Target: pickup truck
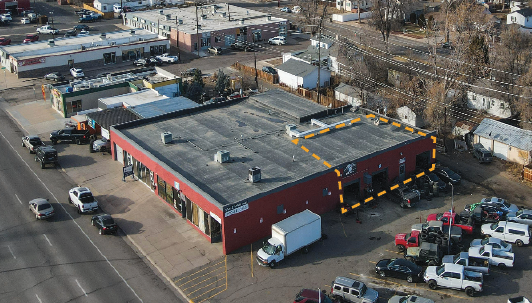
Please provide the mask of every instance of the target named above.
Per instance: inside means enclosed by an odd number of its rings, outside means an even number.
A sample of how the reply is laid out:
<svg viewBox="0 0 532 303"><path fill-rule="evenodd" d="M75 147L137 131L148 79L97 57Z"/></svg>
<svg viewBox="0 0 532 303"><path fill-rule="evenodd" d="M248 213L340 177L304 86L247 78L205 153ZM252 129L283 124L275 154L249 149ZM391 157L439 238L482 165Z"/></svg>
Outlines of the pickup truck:
<svg viewBox="0 0 532 303"><path fill-rule="evenodd" d="M89 189L85 187L74 187L69 192L68 202L74 204L77 209L79 214L89 212L95 212L98 210L99 206L97 201L94 197Z"/></svg>
<svg viewBox="0 0 532 303"><path fill-rule="evenodd" d="M62 130L58 130L51 132L50 137L52 144L56 144L60 141L68 141L77 143L79 145L85 143L89 140L89 131L85 130L79 130L72 128L67 128Z"/></svg>
<svg viewBox="0 0 532 303"><path fill-rule="evenodd" d="M425 282L427 283L430 289L434 290L440 287L462 290L465 290L466 294L471 297L475 295L478 292L482 292L483 288L483 276L481 273L468 271L462 265L450 264L445 264L441 266L431 266L427 267L424 277Z"/></svg>
<svg viewBox="0 0 532 303"><path fill-rule="evenodd" d="M45 145L38 136L34 135L27 135L29 136L22 137L22 147L27 147L31 155L31 153L35 153L35 149L36 147Z"/></svg>
<svg viewBox="0 0 532 303"><path fill-rule="evenodd" d="M469 247L469 256L484 259L489 261L489 264L502 268L507 267L513 267L514 263L514 253L495 249L494 250L492 246L486 245L485 246L475 247Z"/></svg>
<svg viewBox="0 0 532 303"><path fill-rule="evenodd" d="M523 296L518 296L520 297L509 298L507 302L508 303L530 303L530 302L527 298Z"/></svg>
<svg viewBox="0 0 532 303"><path fill-rule="evenodd" d="M417 224L412 225L412 231L416 230L427 234L426 241L431 242L433 241L437 243L439 237L443 241L447 241L449 234L449 227L451 231L450 233L452 241L453 240L456 242L462 242L462 229L456 226L444 226L442 221L429 221L429 222Z"/></svg>
<svg viewBox="0 0 532 303"><path fill-rule="evenodd" d="M177 56L173 56L166 53L155 57L157 58L164 62L171 63L178 63L179 59L179 57Z"/></svg>
<svg viewBox="0 0 532 303"><path fill-rule="evenodd" d="M419 191L405 186L402 186L390 192L392 196L392 200L396 201L400 206L402 208L410 208L420 201L421 195Z"/></svg>
<svg viewBox="0 0 532 303"><path fill-rule="evenodd" d="M520 247L524 245L528 245L530 242L530 232L529 226L524 224L504 221L499 221L501 222L490 224L485 224L481 226L481 234L484 235L493 237L498 238L504 241L514 243Z"/></svg>
<svg viewBox="0 0 532 303"><path fill-rule="evenodd" d="M480 225L486 223L495 223L500 220L505 218L505 214L500 208L496 206L482 205L478 205L473 207L474 203L473 205L466 205L466 208L460 213L460 217L464 220L468 219L468 221L475 225Z"/></svg>
<svg viewBox="0 0 532 303"><path fill-rule="evenodd" d="M419 235L420 237L420 231L415 230L410 233L400 233L395 236L395 244L399 252L404 252L406 248L413 247L417 247L420 245L421 241Z"/></svg>
<svg viewBox="0 0 532 303"><path fill-rule="evenodd" d="M38 28L36 29L37 33L42 34L51 34L55 35L59 33L59 30L51 27L50 25L45 25Z"/></svg>
<svg viewBox="0 0 532 303"><path fill-rule="evenodd" d="M436 265L441 263L442 256L442 252L437 244L424 242L418 247L409 247L406 251L404 255L405 259L417 264L422 265L427 265L431 266Z"/></svg>
<svg viewBox="0 0 532 303"><path fill-rule="evenodd" d="M428 215L427 220L427 222L432 221L442 221L445 227L446 226L450 225L455 226L461 228L463 234L472 234L473 232L473 226L469 225L461 224L461 221L459 216L456 212L450 213L452 212L444 212L446 213L432 214Z"/></svg>
<svg viewBox="0 0 532 303"><path fill-rule="evenodd" d="M97 20L98 18L91 15L83 15L83 16L79 18L78 23L89 22L93 22Z"/></svg>
<svg viewBox="0 0 532 303"><path fill-rule="evenodd" d="M485 275L489 275L489 271L490 267L489 261L485 259L469 256L468 252L462 252L455 255L448 255L444 256L442 260L442 264L453 264L464 265L465 269L470 271L479 272Z"/></svg>

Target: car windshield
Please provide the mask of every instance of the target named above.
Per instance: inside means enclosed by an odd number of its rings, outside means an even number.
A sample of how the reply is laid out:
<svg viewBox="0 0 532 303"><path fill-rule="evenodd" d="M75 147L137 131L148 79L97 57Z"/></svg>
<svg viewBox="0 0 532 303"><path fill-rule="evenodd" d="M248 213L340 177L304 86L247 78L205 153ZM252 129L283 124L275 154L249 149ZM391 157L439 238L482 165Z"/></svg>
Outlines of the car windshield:
<svg viewBox="0 0 532 303"><path fill-rule="evenodd" d="M444 214L442 213L441 213L436 216L436 220L441 220L442 219Z"/></svg>
<svg viewBox="0 0 532 303"><path fill-rule="evenodd" d="M456 265L456 263L460 258L460 254L456 254L453 259L453 263L455 263Z"/></svg>
<svg viewBox="0 0 532 303"><path fill-rule="evenodd" d="M481 255L485 252L485 248L483 247L481 247L479 251L480 256Z"/></svg>
<svg viewBox="0 0 532 303"><path fill-rule="evenodd" d="M502 203L506 208L510 208L511 206L511 204L505 201Z"/></svg>
<svg viewBox="0 0 532 303"><path fill-rule="evenodd" d="M516 212L516 216L521 216L519 215L523 214L523 210L522 209Z"/></svg>
<svg viewBox="0 0 532 303"><path fill-rule="evenodd" d="M439 266L436 268L436 272L439 277L445 270L444 266Z"/></svg>
<svg viewBox="0 0 532 303"><path fill-rule="evenodd" d="M90 203L94 202L94 198L92 194L90 193L82 193L84 194L80 194L79 199L81 202L82 203Z"/></svg>
<svg viewBox="0 0 532 303"><path fill-rule="evenodd" d="M498 227L498 223L494 223L490 225L490 229L493 230L494 230Z"/></svg>
<svg viewBox="0 0 532 303"><path fill-rule="evenodd" d="M480 243L482 244L480 245L484 245L488 243L489 242L489 238L485 238L483 239L482 239Z"/></svg>
<svg viewBox="0 0 532 303"><path fill-rule="evenodd" d="M364 296L365 292L366 294L367 288L365 284L363 285L362 286L360 290L360 295L361 297Z"/></svg>
<svg viewBox="0 0 532 303"><path fill-rule="evenodd" d="M39 211L51 208L51 205L47 203L42 203L44 204L41 204L37 206L37 210Z"/></svg>
<svg viewBox="0 0 532 303"><path fill-rule="evenodd" d="M271 255L275 254L276 246L271 245L269 242L265 242L262 248L266 254Z"/></svg>
<svg viewBox="0 0 532 303"><path fill-rule="evenodd" d="M30 143L34 145L36 144L40 144L41 142L40 138L31 138L29 141Z"/></svg>

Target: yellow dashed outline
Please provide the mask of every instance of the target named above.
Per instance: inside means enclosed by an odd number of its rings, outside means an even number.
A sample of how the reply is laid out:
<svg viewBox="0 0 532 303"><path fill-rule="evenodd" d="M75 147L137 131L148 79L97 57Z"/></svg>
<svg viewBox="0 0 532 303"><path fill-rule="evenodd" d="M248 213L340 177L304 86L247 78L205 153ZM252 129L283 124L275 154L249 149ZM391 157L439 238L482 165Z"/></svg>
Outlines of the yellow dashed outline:
<svg viewBox="0 0 532 303"><path fill-rule="evenodd" d="M414 129L405 125L404 129L414 134ZM319 130L319 134L323 134L328 132L332 129L327 128L320 131ZM313 138L316 134L312 133L305 136L304 139ZM400 184L396 184L392 186L390 188L391 192L392 191L398 188ZM350 121L351 125L361 120L359 117ZM309 149L302 145L301 144L300 148L307 153L309 153ZM377 196L379 197L386 194L388 192L384 190L378 193ZM364 204L374 200L373 196L364 200ZM342 124L336 125L335 128L337 129L347 126L343 122ZM331 168L331 165L327 161L323 160L323 163L326 167ZM436 157L436 149L432 149L432 158L435 159ZM338 189L342 192L342 184L341 179L338 183ZM295 139L290 141L296 145L298 145L300 139ZM322 159L317 155L312 152L312 157L318 160ZM427 135L426 133L419 131L417 133L418 135L426 137ZM360 206L362 203L357 203L350 207L354 209ZM401 127L401 124L396 122L392 122L392 126ZM334 169L338 177L341 177L341 173L338 169ZM415 178L419 178L426 174L422 172L415 176ZM348 211L348 209L342 206L341 211L342 214ZM388 123L389 120L381 117L379 117L379 120ZM375 114L370 114L365 116L368 118L375 118ZM406 184L414 180L410 178L402 182ZM343 204L343 194L340 194L340 203ZM434 143L436 143L436 136L430 136ZM429 171L435 170L435 164L433 164Z"/></svg>

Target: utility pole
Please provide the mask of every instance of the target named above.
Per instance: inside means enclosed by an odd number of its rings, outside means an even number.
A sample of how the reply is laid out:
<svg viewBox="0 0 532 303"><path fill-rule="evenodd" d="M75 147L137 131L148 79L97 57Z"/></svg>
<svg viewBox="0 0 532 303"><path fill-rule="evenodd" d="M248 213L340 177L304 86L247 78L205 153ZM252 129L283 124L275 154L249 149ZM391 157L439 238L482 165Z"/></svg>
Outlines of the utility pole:
<svg viewBox="0 0 532 303"><path fill-rule="evenodd" d="M322 62L321 57L321 32L323 21L325 17L327 9L327 5L325 3L324 6L323 12L318 25L318 67L317 88L317 103L320 104L320 75ZM312 65L312 60L311 63Z"/></svg>
<svg viewBox="0 0 532 303"><path fill-rule="evenodd" d="M255 76L255 81L257 89L257 91L259 87L258 82L258 74L257 67L256 52L252 52L254 53L254 60Z"/></svg>
<svg viewBox="0 0 532 303"><path fill-rule="evenodd" d="M230 7L228 2L227 6L228 16L228 21L231 21L230 12Z"/></svg>
<svg viewBox="0 0 532 303"><path fill-rule="evenodd" d="M197 54L199 58L200 56L200 45L199 28L198 10L197 2L195 2L196 20L196 27L197 45Z"/></svg>

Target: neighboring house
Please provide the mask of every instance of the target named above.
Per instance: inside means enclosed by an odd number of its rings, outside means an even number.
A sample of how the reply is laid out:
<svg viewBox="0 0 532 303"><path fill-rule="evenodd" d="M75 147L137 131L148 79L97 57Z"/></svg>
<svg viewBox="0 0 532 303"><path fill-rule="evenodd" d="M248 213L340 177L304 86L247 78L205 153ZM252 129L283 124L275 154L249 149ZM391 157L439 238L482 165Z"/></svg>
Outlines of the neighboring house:
<svg viewBox="0 0 532 303"><path fill-rule="evenodd" d="M294 89L301 87L308 89L312 89L316 88L318 76L318 66L313 65L305 62L293 59L289 59L289 60L278 66L277 67L279 78L279 82L285 84L289 87ZM329 84L331 73L330 71L322 68L320 72L320 86L328 86Z"/></svg>
<svg viewBox="0 0 532 303"><path fill-rule="evenodd" d="M457 121L455 125L452 132L454 136L462 136L466 137L466 135L472 132L478 125L474 123L467 121Z"/></svg>
<svg viewBox="0 0 532 303"><path fill-rule="evenodd" d="M353 106L361 106L363 102L362 100L363 96L363 93L361 89L354 87L344 83L342 83L335 88L335 98L340 101L344 101Z"/></svg>
<svg viewBox="0 0 532 303"><path fill-rule="evenodd" d="M474 132L474 143L481 143L484 147L492 152L495 157L524 165L527 165L531 163L532 146L532 131L522 129L497 121L485 117Z"/></svg>
<svg viewBox="0 0 532 303"><path fill-rule="evenodd" d="M287 36L288 28L288 20L274 17L270 14L232 5L222 4L209 4L196 7L194 6L180 8L176 7L152 10L129 12L125 14L124 21L125 25L135 28L139 27L163 37L169 39L172 46L177 47L182 51L193 52L199 50L205 53L210 46L228 48L237 41L253 43L260 41L266 41L270 38L277 36Z"/></svg>
<svg viewBox="0 0 532 303"><path fill-rule="evenodd" d="M110 13L114 12L113 9L113 5L118 2L115 0L94 0L93 4L94 8L104 13Z"/></svg>
<svg viewBox="0 0 532 303"><path fill-rule="evenodd" d="M521 9L513 12L507 15L507 24L517 24L521 26L522 27L528 28L532 28L532 9L530 8L524 8L526 9Z"/></svg>
<svg viewBox="0 0 532 303"><path fill-rule="evenodd" d="M498 117L503 118L507 118L511 116L511 111L509 103L500 99L490 96L477 93L478 92L468 91L467 94L467 107L478 110L485 110L489 114ZM491 93L488 90L486 93L487 94Z"/></svg>
<svg viewBox="0 0 532 303"><path fill-rule="evenodd" d="M425 121L422 117L422 113L417 113L413 110L411 109L407 106L403 106L398 108L397 108L396 112L400 120L404 123L417 127L422 127L425 125Z"/></svg>
<svg viewBox="0 0 532 303"><path fill-rule="evenodd" d="M344 11L356 13L357 12L359 1L360 3L360 8L363 10L369 10L372 6L372 1L368 0L362 0L358 1L354 0L355 1L347 0L337 0L336 3L336 8L339 10L344 10Z"/></svg>
<svg viewBox="0 0 532 303"><path fill-rule="evenodd" d="M299 51L288 53L283 53L283 63L291 59L297 60L317 65L321 57L322 67L327 68L331 71L338 73L339 69L338 61L339 51L339 43L335 43L335 40L331 37L327 35L322 35L321 41L315 36L310 38L311 42L307 49ZM321 48L317 47L321 44Z"/></svg>

